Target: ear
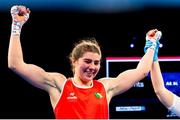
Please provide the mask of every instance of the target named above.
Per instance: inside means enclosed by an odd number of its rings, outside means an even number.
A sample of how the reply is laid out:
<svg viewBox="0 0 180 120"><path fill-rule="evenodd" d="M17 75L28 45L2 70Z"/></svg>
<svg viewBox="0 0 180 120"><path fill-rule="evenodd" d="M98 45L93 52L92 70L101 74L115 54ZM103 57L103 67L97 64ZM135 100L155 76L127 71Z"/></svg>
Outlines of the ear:
<svg viewBox="0 0 180 120"><path fill-rule="evenodd" d="M71 60L73 66L75 66L75 65L77 62L77 60Z"/></svg>

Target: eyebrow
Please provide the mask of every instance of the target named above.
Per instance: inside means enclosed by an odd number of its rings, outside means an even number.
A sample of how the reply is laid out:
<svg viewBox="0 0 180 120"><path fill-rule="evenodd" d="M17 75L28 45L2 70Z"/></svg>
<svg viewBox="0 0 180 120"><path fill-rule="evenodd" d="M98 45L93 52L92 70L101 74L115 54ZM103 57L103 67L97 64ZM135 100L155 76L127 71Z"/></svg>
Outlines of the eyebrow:
<svg viewBox="0 0 180 120"><path fill-rule="evenodd" d="M84 58L84 60L92 60L93 61L92 59L88 58ZM96 62L100 62L100 60L94 60L95 63Z"/></svg>

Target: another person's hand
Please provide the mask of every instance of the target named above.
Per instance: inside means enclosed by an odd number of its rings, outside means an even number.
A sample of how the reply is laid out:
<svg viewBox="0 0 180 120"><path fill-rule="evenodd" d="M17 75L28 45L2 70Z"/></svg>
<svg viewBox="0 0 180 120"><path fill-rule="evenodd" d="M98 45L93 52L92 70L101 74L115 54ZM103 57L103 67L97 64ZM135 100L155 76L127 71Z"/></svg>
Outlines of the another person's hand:
<svg viewBox="0 0 180 120"><path fill-rule="evenodd" d="M159 44L160 44L159 40L160 40L162 36L162 32L156 29L151 29L153 30L148 31L146 35L146 43L144 49L145 54L148 48L150 48L154 50L155 51L154 54L153 61L157 61L158 57Z"/></svg>
<svg viewBox="0 0 180 120"><path fill-rule="evenodd" d="M153 43L153 41L156 42L160 40L162 35L162 32L157 30L158 29L153 29L149 31L148 31L146 35L146 40L152 40ZM154 41L154 40L155 40L156 41Z"/></svg>

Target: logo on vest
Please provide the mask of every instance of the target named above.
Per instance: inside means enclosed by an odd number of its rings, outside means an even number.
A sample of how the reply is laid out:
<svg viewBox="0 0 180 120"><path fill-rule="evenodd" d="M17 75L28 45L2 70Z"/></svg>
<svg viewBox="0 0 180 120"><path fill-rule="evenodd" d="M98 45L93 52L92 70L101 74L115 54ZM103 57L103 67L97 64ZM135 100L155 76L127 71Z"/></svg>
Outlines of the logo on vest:
<svg viewBox="0 0 180 120"><path fill-rule="evenodd" d="M76 100L77 99L77 95L76 97L74 92L70 92L69 96L67 96L67 99L70 100Z"/></svg>
<svg viewBox="0 0 180 120"><path fill-rule="evenodd" d="M94 94L96 98L101 99L103 97L100 93L96 92Z"/></svg>

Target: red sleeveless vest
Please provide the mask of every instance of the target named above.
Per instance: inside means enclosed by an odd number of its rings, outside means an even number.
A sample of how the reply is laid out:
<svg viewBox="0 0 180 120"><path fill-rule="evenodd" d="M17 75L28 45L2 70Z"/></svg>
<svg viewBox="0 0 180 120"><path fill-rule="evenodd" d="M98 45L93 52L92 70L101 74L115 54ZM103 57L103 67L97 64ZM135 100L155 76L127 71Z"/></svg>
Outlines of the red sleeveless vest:
<svg viewBox="0 0 180 120"><path fill-rule="evenodd" d="M93 86L90 88L80 88L74 85L72 81L73 80L67 80L64 86L64 88L61 94L62 94L54 110L55 118L58 119L67 119L65 118L72 119L108 119L108 105L106 96L106 92L104 88L103 84L95 80L93 80Z"/></svg>

